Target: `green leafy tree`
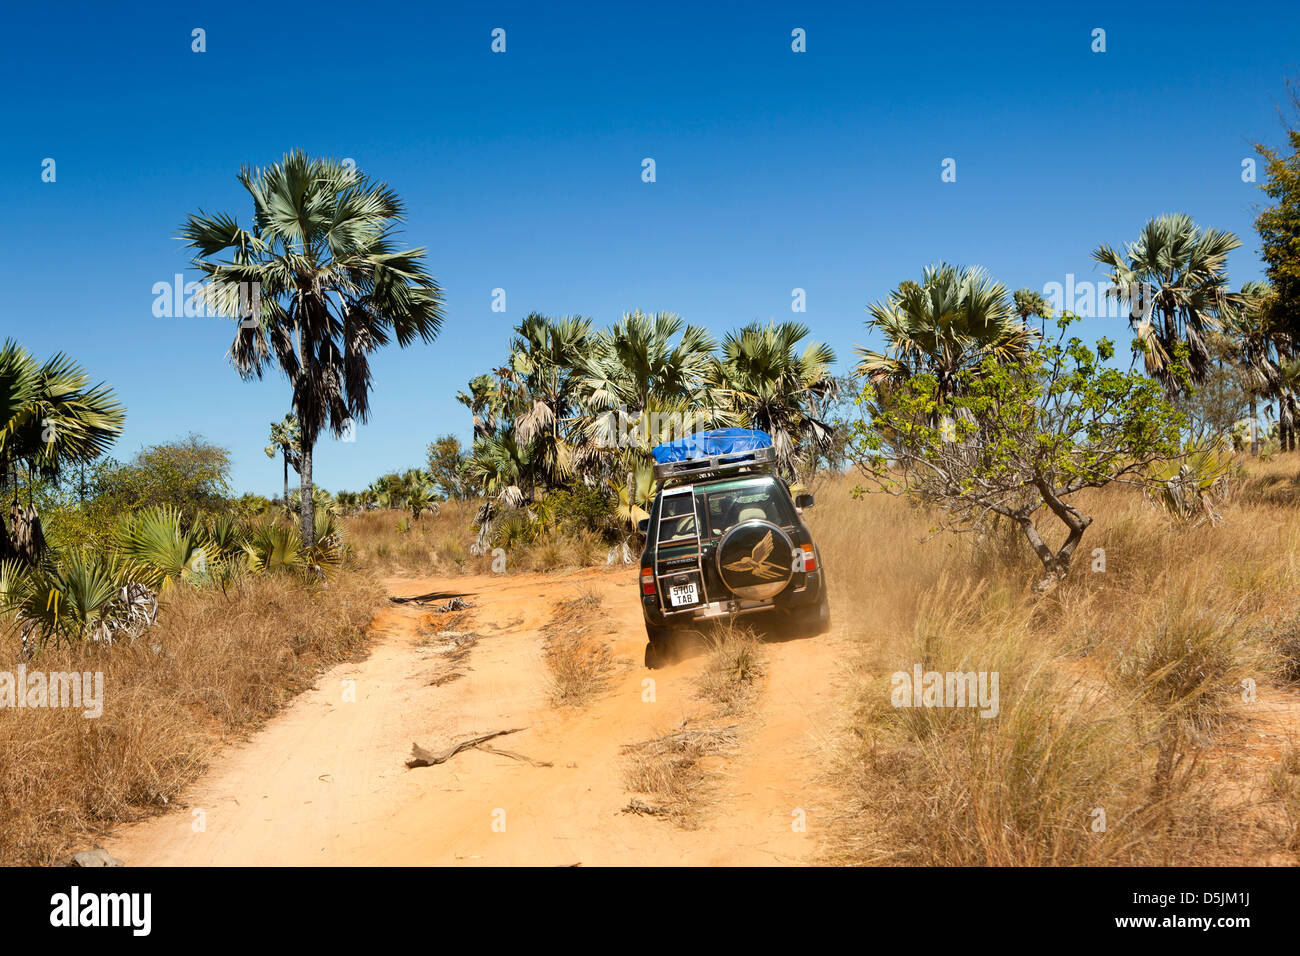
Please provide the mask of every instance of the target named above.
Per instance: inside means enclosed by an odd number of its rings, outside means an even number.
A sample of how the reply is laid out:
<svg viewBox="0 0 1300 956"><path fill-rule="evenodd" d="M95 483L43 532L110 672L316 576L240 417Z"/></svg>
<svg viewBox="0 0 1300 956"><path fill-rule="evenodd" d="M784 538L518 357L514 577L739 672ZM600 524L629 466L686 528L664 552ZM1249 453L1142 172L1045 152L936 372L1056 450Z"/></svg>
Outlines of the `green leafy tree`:
<svg viewBox="0 0 1300 956"><path fill-rule="evenodd" d="M433 484L448 499L463 499L473 495L474 487L466 471L467 456L458 439L450 435L444 435L431 442L427 450L427 471Z"/></svg>
<svg viewBox="0 0 1300 956"><path fill-rule="evenodd" d="M203 298L218 311L239 321L229 356L243 378L260 378L268 367L278 367L290 384L292 408L301 425L302 539L315 542L312 460L315 443L326 428L338 436L368 418L373 382L370 355L394 339L400 347L436 338L444 319L442 291L426 269L422 248L400 248L394 230L404 214L403 202L389 186L333 159L311 159L296 150L266 169L243 168L238 178L253 202L252 228L243 229L230 214L191 214L181 228L181 236L195 253L191 263L208 279Z"/></svg>
<svg viewBox="0 0 1300 956"><path fill-rule="evenodd" d="M1267 265L1266 273L1275 295L1270 305L1272 321L1290 335L1293 341L1300 342L1300 131L1293 120L1285 132L1290 154L1260 144L1255 147L1265 162L1265 179L1258 186L1273 203L1261 211L1255 222L1261 241L1261 254ZM1300 117L1300 98L1292 89L1293 116Z"/></svg>
<svg viewBox="0 0 1300 956"><path fill-rule="evenodd" d="M943 525L953 531L988 532L994 516L1010 521L1021 531L1048 575L1039 585L1045 588L1068 572L1075 551L1091 520L1075 503L1078 492L1119 482L1149 487L1151 466L1182 454L1181 441L1185 418L1170 405L1158 383L1136 371L1121 371L1107 364L1114 356L1113 344L1103 338L1091 349L1078 337L1064 337L1074 317L1066 314L1056 321L1060 332L1054 341L1040 341L1017 363L1004 363L987 354L979 365L965 367L946 386L934 372L911 374L882 406L869 384L860 398L870 413L855 435L856 458L866 481L864 489L911 496L933 506ZM1054 549L1038 524L1044 515L1064 528L1064 541ZM1172 364L1170 374L1178 374L1182 364Z"/></svg>
<svg viewBox="0 0 1300 956"><path fill-rule="evenodd" d="M1254 224L1261 240L1261 252L1270 286L1270 293L1261 304L1264 321L1280 341L1279 364L1288 371L1282 375L1274 396L1278 401L1279 437L1283 451L1295 450L1297 420L1300 410L1296 349L1300 341L1300 130L1295 122L1300 116L1300 94L1291 85L1291 111L1285 133L1289 153L1259 144L1256 148L1265 161L1265 177L1259 186L1273 203L1261 211Z"/></svg>
<svg viewBox="0 0 1300 956"><path fill-rule="evenodd" d="M112 516L127 515L149 508L170 507L184 514L190 523L203 512L224 512L228 503L230 467L230 451L206 440L200 435L192 433L184 438L145 447L127 463L108 469L98 479L98 493L91 506L98 512Z"/></svg>

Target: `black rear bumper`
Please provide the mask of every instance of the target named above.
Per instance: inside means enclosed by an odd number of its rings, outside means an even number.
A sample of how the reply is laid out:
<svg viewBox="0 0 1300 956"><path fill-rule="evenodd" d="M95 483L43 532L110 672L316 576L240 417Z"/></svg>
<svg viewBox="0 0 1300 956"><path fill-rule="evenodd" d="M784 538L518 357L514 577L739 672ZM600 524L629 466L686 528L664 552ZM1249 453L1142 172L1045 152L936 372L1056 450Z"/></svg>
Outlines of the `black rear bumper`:
<svg viewBox="0 0 1300 956"><path fill-rule="evenodd" d="M819 570L803 574L802 586L792 581L789 587L767 602L756 602L753 606L741 607L740 614L786 614L816 606L821 599L825 583L824 574ZM643 616L648 624L654 627L677 627L688 628L700 621L726 616L727 612L715 613L724 602L715 602L675 612L665 613L661 607L657 595L642 595Z"/></svg>

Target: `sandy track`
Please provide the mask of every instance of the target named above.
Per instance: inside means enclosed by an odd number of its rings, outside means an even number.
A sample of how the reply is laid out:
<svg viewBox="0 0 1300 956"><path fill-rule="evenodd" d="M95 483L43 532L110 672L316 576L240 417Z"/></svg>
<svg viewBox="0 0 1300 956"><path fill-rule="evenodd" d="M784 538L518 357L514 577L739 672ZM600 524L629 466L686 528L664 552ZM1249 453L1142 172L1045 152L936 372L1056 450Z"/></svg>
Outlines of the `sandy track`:
<svg viewBox="0 0 1300 956"><path fill-rule="evenodd" d="M483 635L459 668L466 676L440 686L429 685L440 666L417 631L428 610L389 604L380 613L373 651L365 661L334 667L248 742L226 749L184 797L184 807L118 831L104 845L128 865L535 865L776 864L809 861L834 799L819 780L836 721L842 641L838 634L768 644L769 677L742 726L739 753L715 765L723 775L697 829L682 831L663 819L622 813L627 800L620 747L656 736L708 708L695 698L693 680L703 661L697 654L653 673L642 668L644 637L632 571L588 570L565 575L480 576L388 581L391 593L464 595L477 606L470 627ZM556 710L547 699L542 630L556 601L573 597L582 585L603 597L608 643L620 665L605 694L581 709ZM413 741L435 751L465 736L511 727L529 728L495 743L553 766L541 767L479 750L465 751L441 766L408 770L404 765ZM655 680L656 703L643 703L643 680ZM795 809L806 813L807 832L795 832L791 824ZM356 702L343 701L347 679L354 681Z"/></svg>

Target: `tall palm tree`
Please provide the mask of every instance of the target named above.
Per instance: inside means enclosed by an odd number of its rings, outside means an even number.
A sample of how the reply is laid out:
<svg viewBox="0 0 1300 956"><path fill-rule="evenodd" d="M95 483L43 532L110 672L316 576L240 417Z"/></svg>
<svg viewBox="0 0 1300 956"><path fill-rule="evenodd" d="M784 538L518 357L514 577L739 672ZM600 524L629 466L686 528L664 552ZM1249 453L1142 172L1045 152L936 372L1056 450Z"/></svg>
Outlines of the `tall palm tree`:
<svg viewBox="0 0 1300 956"><path fill-rule="evenodd" d="M728 397L707 380L717 342L705 328L688 324L669 311L650 314L638 310L624 314L618 323L598 333L581 361L582 407L586 413L574 462L582 469L593 470L617 466L628 486L635 485L634 469L650 463L650 448L657 443L682 437L682 433L734 423L736 416L728 406Z"/></svg>
<svg viewBox="0 0 1300 956"><path fill-rule="evenodd" d="M417 338L430 343L444 322L442 292L424 265L424 249L400 249L394 239L395 225L404 215L404 203L392 189L333 159L311 159L297 150L266 169L242 168L238 179L253 200L252 228L242 229L231 215L192 213L181 227L181 237L196 251L191 264L208 278L203 297L222 314L240 318L229 356L243 378L260 378L268 367L277 366L288 379L301 432L302 538L315 541L312 454L320 433L327 428L337 435L368 417L372 379L369 355L393 338L404 348Z"/></svg>
<svg viewBox="0 0 1300 956"><path fill-rule="evenodd" d="M1050 305L1041 293L1027 288L1022 288L1013 293L1013 308L1022 324L1028 324L1029 319L1036 316L1043 320L1051 318L1053 311Z"/></svg>
<svg viewBox="0 0 1300 956"><path fill-rule="evenodd" d="M17 343L7 339L0 347L0 491L13 489L9 526L0 518L0 559L11 555L33 564L45 547L39 516L30 502L25 509L18 504L18 467L22 465L28 478L56 479L65 467L89 462L106 452L122 431L126 414L110 388L103 384L91 386L87 372L61 352L42 364Z"/></svg>
<svg viewBox="0 0 1300 956"><path fill-rule="evenodd" d="M1281 451L1295 451L1297 423L1300 419L1300 356L1285 359L1280 366L1278 390L1276 396L1278 403L1279 440Z"/></svg>
<svg viewBox="0 0 1300 956"><path fill-rule="evenodd" d="M517 441L513 422L507 422L493 434L476 440L465 464L466 476L481 489L484 499L478 510L475 520L478 530L476 541L471 547L471 554L486 554L499 506L503 505L508 508L520 507L532 498L536 467L530 456L530 446Z"/></svg>
<svg viewBox="0 0 1300 956"><path fill-rule="evenodd" d="M1248 397L1251 426L1250 441L1250 453L1257 456L1259 452L1257 417L1257 402L1259 398L1277 396L1283 385L1278 346L1280 341L1269 322L1263 305L1271 290L1267 283L1250 281L1244 284L1241 291L1243 307L1228 311L1223 320L1224 335L1228 342L1232 363L1239 372L1242 387Z"/></svg>
<svg viewBox="0 0 1300 956"><path fill-rule="evenodd" d="M503 398L498 381L488 374L481 374L472 378L468 384L470 390L468 394L462 391L457 393L457 400L471 411L475 439L487 437L495 433L502 410Z"/></svg>
<svg viewBox="0 0 1300 956"><path fill-rule="evenodd" d="M809 342L800 353L799 344L809 333L808 327L794 321L761 325L755 322L725 336L719 356L712 359L708 381L715 387L728 391L733 407L750 427L762 430L771 435L779 467L789 476L794 474L798 456L810 446L818 446L830 439L832 428L818 417L818 402L833 396L835 385L829 370L836 357L832 349L823 343Z"/></svg>
<svg viewBox="0 0 1300 956"><path fill-rule="evenodd" d="M559 485L572 474L572 430L579 378L577 369L585 352L591 347L592 323L587 318L567 316L554 320L533 312L516 327L508 367L500 372L508 391L507 408L513 420L516 440L530 447L528 458L541 471L539 476L546 485Z"/></svg>
<svg viewBox="0 0 1300 956"><path fill-rule="evenodd" d="M411 512L412 518L418 520L425 511L436 511L438 499L432 477L421 468L411 468L402 473L400 477L400 491L403 507Z"/></svg>
<svg viewBox="0 0 1300 956"><path fill-rule="evenodd" d="M1228 291L1227 255L1242 244L1233 233L1212 228L1203 230L1187 215L1179 213L1162 215L1147 222L1137 240L1127 246L1123 252L1103 243L1093 253L1093 259L1110 269L1111 295L1131 304L1130 320L1142 348L1146 369L1172 394L1184 392L1187 386L1204 380L1211 358L1205 335L1221 328L1231 314L1246 305L1243 295ZM1174 369L1174 356L1180 343L1187 345L1189 383L1182 383Z"/></svg>
<svg viewBox="0 0 1300 956"><path fill-rule="evenodd" d="M481 489L486 498L499 500L509 507L519 506L531 498L533 489L531 484L533 469L527 447L518 442L511 428L506 428L487 438L476 441L466 461L466 473Z"/></svg>
<svg viewBox="0 0 1300 956"><path fill-rule="evenodd" d="M927 267L920 284L907 279L884 300L870 305L867 327L881 332L887 345L884 353L859 347L860 360L855 370L878 387L895 388L917 373L934 374L940 400L956 394L961 374L979 367L989 356L1000 362L1015 362L1026 355L1038 334L1025 323L1031 314L1045 315L1046 304L1022 295L1013 302L1005 285L992 279L982 268L960 268L944 263Z"/></svg>
<svg viewBox="0 0 1300 956"><path fill-rule="evenodd" d="M289 497L288 470L291 464L296 472L300 471L301 452L300 447L301 429L297 418L291 413L287 413L281 422L270 424L270 443L264 450L268 458L274 458L278 452L283 458L283 502L287 513Z"/></svg>
<svg viewBox="0 0 1300 956"><path fill-rule="evenodd" d="M583 383L590 407L601 409L625 408L634 414L648 407L651 397L667 401L698 396L717 342L703 327L687 324L677 315L667 312L649 314L636 310L621 317L620 321L596 336L589 351L582 358Z"/></svg>

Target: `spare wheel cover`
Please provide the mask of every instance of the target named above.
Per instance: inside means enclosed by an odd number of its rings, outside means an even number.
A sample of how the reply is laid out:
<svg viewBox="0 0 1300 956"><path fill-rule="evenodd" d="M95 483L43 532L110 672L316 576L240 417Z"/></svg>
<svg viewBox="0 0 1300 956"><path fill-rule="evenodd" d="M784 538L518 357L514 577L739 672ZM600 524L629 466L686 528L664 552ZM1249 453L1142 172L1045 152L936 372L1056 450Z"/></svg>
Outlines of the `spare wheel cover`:
<svg viewBox="0 0 1300 956"><path fill-rule="evenodd" d="M748 600L765 600L773 597L784 589L792 578L793 542L779 526L765 520L755 519L740 523L728 530L719 541L716 553L717 570L723 583L736 597Z"/></svg>

